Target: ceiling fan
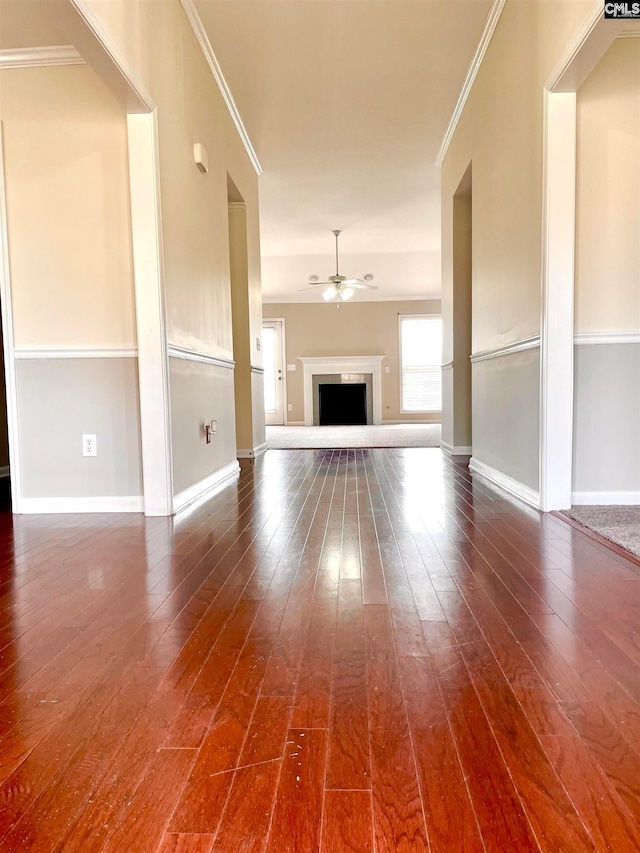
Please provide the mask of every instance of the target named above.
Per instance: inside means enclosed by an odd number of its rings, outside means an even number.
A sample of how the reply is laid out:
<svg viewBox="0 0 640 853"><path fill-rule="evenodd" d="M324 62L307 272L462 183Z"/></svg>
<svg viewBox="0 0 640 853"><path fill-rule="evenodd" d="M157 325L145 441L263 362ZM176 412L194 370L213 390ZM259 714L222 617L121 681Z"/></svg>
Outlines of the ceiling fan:
<svg viewBox="0 0 640 853"><path fill-rule="evenodd" d="M313 282L311 286L301 290L309 290L318 287L324 287L325 289L322 294L324 300L329 301L336 299L343 301L350 299L353 295L354 289L362 289L377 290L377 287L366 282L360 279L349 279L339 274L339 259L338 240L341 230L335 230L332 232L335 236L336 270L336 274L328 277L328 280L323 282Z"/></svg>

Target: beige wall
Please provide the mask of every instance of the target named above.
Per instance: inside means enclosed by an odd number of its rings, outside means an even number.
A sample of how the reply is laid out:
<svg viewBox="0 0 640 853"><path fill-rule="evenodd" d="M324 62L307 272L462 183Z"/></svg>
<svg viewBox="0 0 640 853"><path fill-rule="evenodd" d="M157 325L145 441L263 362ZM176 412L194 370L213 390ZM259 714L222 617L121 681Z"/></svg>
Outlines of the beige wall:
<svg viewBox="0 0 640 853"><path fill-rule="evenodd" d="M229 399L233 400L233 370L177 359L170 359L172 429L174 492L178 494L236 459L235 421L231 419L222 417ZM218 419L218 433L213 436L210 444L206 444L204 423L213 419Z"/></svg>
<svg viewBox="0 0 640 853"><path fill-rule="evenodd" d="M4 123L8 227L13 304L15 346L135 346L136 339L129 210L126 114L88 66L0 70L0 117Z"/></svg>
<svg viewBox="0 0 640 853"><path fill-rule="evenodd" d="M578 132L575 323L577 332L640 330L640 38L617 39L578 91L577 104L577 128Z"/></svg>
<svg viewBox="0 0 640 853"><path fill-rule="evenodd" d="M137 367L137 359L67 359L62 358L18 361L17 377L19 400L18 412L21 428L23 496L27 498L52 497L81 497L138 496L142 495ZM82 457L82 434L96 434L97 457Z"/></svg>
<svg viewBox="0 0 640 853"><path fill-rule="evenodd" d="M470 190L465 194L454 197L453 204L453 294L452 305L454 328L452 375L450 379L452 394L453 418L450 443L457 448L469 448L472 444L472 414L471 395L472 379L470 358L471 354L472 321L472 198ZM445 442L449 440L443 435Z"/></svg>
<svg viewBox="0 0 640 853"><path fill-rule="evenodd" d="M577 333L640 331L640 39L617 39L578 91L577 104L578 147L577 152L577 215L575 325ZM610 342L575 346L574 403L574 457L573 488L577 501L584 500L584 493L626 492L625 500L637 504L640 491L640 344ZM602 495L596 502L606 503L611 499Z"/></svg>
<svg viewBox="0 0 640 853"><path fill-rule="evenodd" d="M235 379L234 383L236 427L236 444L238 451L245 453L253 451L254 445L252 368L249 355L251 330L250 324L247 250L246 208L243 204L234 203L229 205L228 221L229 225L230 263L233 329L233 351L235 362Z"/></svg>
<svg viewBox="0 0 640 853"><path fill-rule="evenodd" d="M304 421L303 380L302 364L298 359L305 356L386 355L382 365L382 420L403 420L424 421L427 416L400 413L399 314L440 313L440 303L436 300L419 301L342 303L338 308L336 304L264 304L263 311L265 318L281 318L285 319L286 363L296 365L295 372L286 371L287 401L294 409L286 414L288 421ZM433 420L439 420L439 416L428 416ZM384 372L389 366L389 373Z"/></svg>
<svg viewBox="0 0 640 853"><path fill-rule="evenodd" d="M4 363L4 353L2 327L0 321L0 467L3 468L9 466L9 455L8 432L7 416L6 395L6 385Z"/></svg>
<svg viewBox="0 0 640 853"><path fill-rule="evenodd" d="M3 120L9 251L16 346L51 348L136 346L129 212L126 113L88 66L1 71L0 116ZM17 391L23 497L139 497L142 488L137 370L136 358L49 358L17 361ZM82 434L96 434L98 454L95 458L82 457Z"/></svg>
<svg viewBox="0 0 640 853"><path fill-rule="evenodd" d="M170 343L224 358L233 358L228 219L228 174L246 203L251 344L250 361L259 367L262 363L256 340L261 326L258 197L258 179L179 0L87 0L87 4L107 31L117 50L158 106L158 122L167 334ZM203 368L198 367L199 382L195 382L190 372L172 359L170 374L174 486L176 492L199 481L235 459L235 442L217 441L218 452L205 445L201 425L202 414L217 418L221 435L235 434L233 373L209 366L206 381ZM194 166L193 143L200 142L209 154L209 173L203 174ZM197 397L206 384L207 400ZM183 408L177 409L174 401L181 400Z"/></svg>
<svg viewBox="0 0 640 853"><path fill-rule="evenodd" d="M225 357L232 358L231 308L227 211L227 173L231 177L246 204L249 257L249 276L253 293L254 329L260 329L260 286L258 184L257 177L179 0L86 0L113 39L115 46L158 106L160 164L168 336L171 343ZM201 142L209 153L209 173L201 174L193 161L193 143ZM251 355L254 364L261 364L260 354L254 339Z"/></svg>
<svg viewBox="0 0 640 853"><path fill-rule="evenodd" d="M543 87L554 66L592 6L591 1L549 2L542 0L510 0L506 4L449 147L442 168L442 230L443 316L445 320L444 363L453 359L453 197L469 164L473 163L473 199L472 350L476 352L496 348L539 333L541 278L542 171L543 135ZM536 430L531 429L528 418L538 409L539 377L527 362L518 360L505 369L500 358L484 362L483 374L490 371L495 375L484 379L493 390L491 403L473 389L473 454L481 461L516 479L526 476L528 487L537 488L538 443ZM507 404L507 388L517 386L522 405L516 409ZM508 433L523 436L517 447L507 440L499 454L496 448ZM451 410L442 413L445 423L454 416ZM522 467L521 454L527 455L526 472Z"/></svg>

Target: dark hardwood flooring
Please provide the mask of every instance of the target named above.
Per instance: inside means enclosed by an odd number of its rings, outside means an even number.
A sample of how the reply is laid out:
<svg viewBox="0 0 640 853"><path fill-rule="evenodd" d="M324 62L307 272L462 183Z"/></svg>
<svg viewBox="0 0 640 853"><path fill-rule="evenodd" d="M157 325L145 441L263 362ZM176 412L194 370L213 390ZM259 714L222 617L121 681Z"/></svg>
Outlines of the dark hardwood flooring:
<svg viewBox="0 0 640 853"><path fill-rule="evenodd" d="M342 853L415 853L640 851L640 568L559 519L539 514L500 496L436 449L269 452L258 464L244 466L239 482L178 520L109 515L0 517L0 851L235 853Z"/></svg>

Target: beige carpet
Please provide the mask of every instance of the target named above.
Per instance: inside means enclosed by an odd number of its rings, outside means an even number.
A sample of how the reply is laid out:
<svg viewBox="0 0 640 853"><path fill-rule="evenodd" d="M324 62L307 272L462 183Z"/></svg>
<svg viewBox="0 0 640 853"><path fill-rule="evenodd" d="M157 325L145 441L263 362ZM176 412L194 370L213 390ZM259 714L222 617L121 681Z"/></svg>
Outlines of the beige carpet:
<svg viewBox="0 0 640 853"><path fill-rule="evenodd" d="M640 556L640 506L606 506L595 505L591 506L576 506L562 513L602 536L623 547L635 555Z"/></svg>
<svg viewBox="0 0 640 853"><path fill-rule="evenodd" d="M266 426L266 436L269 449L309 449L369 447L440 447L441 424L389 424L385 425L308 427L302 426Z"/></svg>

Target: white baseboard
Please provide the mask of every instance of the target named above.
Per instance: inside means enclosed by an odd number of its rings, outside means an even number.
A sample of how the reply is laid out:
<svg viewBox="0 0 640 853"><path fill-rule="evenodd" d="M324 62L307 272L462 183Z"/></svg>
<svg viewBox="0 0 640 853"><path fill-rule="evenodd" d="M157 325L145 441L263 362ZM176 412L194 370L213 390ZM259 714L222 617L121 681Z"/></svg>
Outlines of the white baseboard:
<svg viewBox="0 0 640 853"><path fill-rule="evenodd" d="M10 467L11 466L8 465L4 466L0 466L0 478L5 478L10 476Z"/></svg>
<svg viewBox="0 0 640 853"><path fill-rule="evenodd" d="M239 464L237 459L217 471L174 496L174 513L177 513L196 502L210 498L228 484L231 479L236 477L240 470Z"/></svg>
<svg viewBox="0 0 640 853"><path fill-rule="evenodd" d="M382 425L408 425L412 424L422 426L441 425L441 419L439 416L437 419L431 420L417 420L413 419L395 420L382 420Z"/></svg>
<svg viewBox="0 0 640 853"><path fill-rule="evenodd" d="M572 492L571 500L573 505L640 505L640 492L623 491L617 492L605 491L599 492Z"/></svg>
<svg viewBox="0 0 640 853"><path fill-rule="evenodd" d="M260 445L250 450L239 449L236 454L238 459L255 459L262 455L267 449L267 442L265 441Z"/></svg>
<svg viewBox="0 0 640 853"><path fill-rule="evenodd" d="M472 447L468 446L454 446L444 441L441 441L440 444L441 449L449 455L454 456L470 456L472 453Z"/></svg>
<svg viewBox="0 0 640 853"><path fill-rule="evenodd" d="M304 421L294 421L288 420L285 425L288 426L303 426L305 425Z"/></svg>
<svg viewBox="0 0 640 853"><path fill-rule="evenodd" d="M131 513L144 512L144 500L142 496L110 496L106 497L57 497L21 498L21 514L82 513Z"/></svg>
<svg viewBox="0 0 640 853"><path fill-rule="evenodd" d="M472 457L469 463L469 470L474 473L479 475L501 489L518 498L534 508L539 509L540 503L539 493L499 471Z"/></svg>

